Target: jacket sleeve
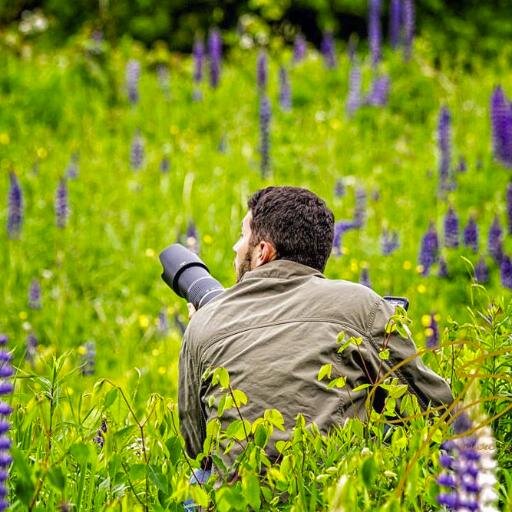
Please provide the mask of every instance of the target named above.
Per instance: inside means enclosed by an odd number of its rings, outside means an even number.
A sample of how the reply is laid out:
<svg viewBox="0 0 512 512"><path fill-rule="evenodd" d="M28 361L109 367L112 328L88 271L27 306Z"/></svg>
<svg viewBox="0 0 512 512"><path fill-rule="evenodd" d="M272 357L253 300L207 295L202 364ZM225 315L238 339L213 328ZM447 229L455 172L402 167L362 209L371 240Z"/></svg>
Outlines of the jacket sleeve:
<svg viewBox="0 0 512 512"><path fill-rule="evenodd" d="M190 323L185 333L182 343L179 359L179 371L178 404L180 423L180 429L185 442L187 452L190 457L195 458L202 450L206 429L203 409L201 399L201 367L197 352L197 345L194 338L194 331Z"/></svg>
<svg viewBox="0 0 512 512"><path fill-rule="evenodd" d="M390 318L394 313L394 307L385 300L380 298L375 305L371 313L368 331L368 336L377 353L384 348L389 348L389 358L386 362L388 370L398 366L393 372L403 383L408 385L410 391L417 396L420 406L424 409L430 407L447 406L454 400L448 383L441 377L425 365L418 354L414 342L410 339L404 339L395 332L389 335L385 334L385 328Z"/></svg>

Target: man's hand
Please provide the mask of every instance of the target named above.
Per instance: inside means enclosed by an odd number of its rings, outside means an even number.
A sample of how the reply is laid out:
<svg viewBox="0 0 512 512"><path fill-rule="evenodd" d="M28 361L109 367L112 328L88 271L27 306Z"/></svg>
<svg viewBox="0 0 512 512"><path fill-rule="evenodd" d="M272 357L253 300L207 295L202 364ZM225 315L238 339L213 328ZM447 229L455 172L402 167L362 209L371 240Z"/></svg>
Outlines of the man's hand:
<svg viewBox="0 0 512 512"><path fill-rule="evenodd" d="M187 303L188 310L189 314L189 320L190 320L196 311L196 310L193 304L191 303Z"/></svg>

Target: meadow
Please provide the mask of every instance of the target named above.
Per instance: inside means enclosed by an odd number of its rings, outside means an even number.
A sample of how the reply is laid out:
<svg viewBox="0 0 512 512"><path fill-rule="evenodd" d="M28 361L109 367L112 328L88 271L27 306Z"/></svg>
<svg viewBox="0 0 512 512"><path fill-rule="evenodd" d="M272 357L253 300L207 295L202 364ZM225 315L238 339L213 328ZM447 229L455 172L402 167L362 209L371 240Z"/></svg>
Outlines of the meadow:
<svg viewBox="0 0 512 512"><path fill-rule="evenodd" d="M210 510L394 510L438 511L441 442L465 437L451 431L446 417L424 418L412 400L402 400L408 421L384 433L385 411L366 424L353 420L328 437L304 426L300 418L280 461L259 474L266 464L263 449L271 429L280 427L279 413L270 411L243 439L237 426L223 434L210 425L211 442L203 456L210 456L220 435L248 444L237 482L219 478L201 486L189 486L190 471L200 463L184 456L177 415L177 365L183 329L188 320L186 304L161 281L158 253L176 240L197 249L213 275L226 286L234 285L233 250L250 193L266 185L306 186L324 198L337 217L339 238L325 273L329 278L364 282L380 294L406 296L410 302L408 317L396 318L400 329L407 325L426 363L450 381L458 405L470 412L474 436L488 423L494 431L500 510L512 510L512 387L511 383L512 271L505 262L512 251L512 196L508 189L510 170L496 152L490 101L499 84L510 98L512 44L504 42L500 55L491 61L475 55L436 55L427 35L415 40L411 58L404 58L403 48L382 47L382 59L374 65L365 46L337 44L334 67L311 44L299 59L281 38L270 39L264 55L253 41L230 41L229 54L222 56L218 85L210 85L207 58L200 77L192 55L169 53L163 44L147 49L127 38L113 48L97 34L80 34L59 50L41 48L20 36L5 32L1 42L0 199L1 332L9 338L4 348L12 353L14 391L3 399L10 404L10 457L1 466L9 469L9 510L180 510L188 495ZM371 94L376 78L389 79L389 93ZM282 78L284 68L292 95L283 101ZM393 401L406 391L386 381ZM232 398L227 376L219 375L219 382ZM463 233L470 219L475 221L472 237ZM269 163L262 169L262 136Z"/></svg>

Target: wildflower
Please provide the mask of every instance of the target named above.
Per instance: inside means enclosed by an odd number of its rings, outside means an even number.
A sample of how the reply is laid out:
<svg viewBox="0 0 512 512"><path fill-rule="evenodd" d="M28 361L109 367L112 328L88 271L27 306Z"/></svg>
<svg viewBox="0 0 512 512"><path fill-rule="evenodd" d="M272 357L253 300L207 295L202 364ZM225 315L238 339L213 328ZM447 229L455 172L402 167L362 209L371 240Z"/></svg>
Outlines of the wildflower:
<svg viewBox="0 0 512 512"><path fill-rule="evenodd" d="M26 360L32 363L34 362L37 352L37 348L38 342L37 338L33 332L30 332L27 337L26 342Z"/></svg>
<svg viewBox="0 0 512 512"><path fill-rule="evenodd" d="M512 167L512 110L510 106L510 102L506 98L502 88L499 86L494 89L491 99L491 119L493 139L493 148L495 158L508 167Z"/></svg>
<svg viewBox="0 0 512 512"><path fill-rule="evenodd" d="M503 256L503 250L502 229L499 220L498 216L496 215L490 228L488 236L488 249L489 253L499 265Z"/></svg>
<svg viewBox="0 0 512 512"><path fill-rule="evenodd" d="M210 66L210 84L214 89L218 86L220 78L220 71L222 52L222 41L220 33L216 28L210 31L208 39L208 54Z"/></svg>
<svg viewBox="0 0 512 512"><path fill-rule="evenodd" d="M389 255L393 253L399 246L398 232L394 231L390 232L386 229L384 229L381 236L381 249L383 255Z"/></svg>
<svg viewBox="0 0 512 512"><path fill-rule="evenodd" d="M459 157L459 161L457 167L457 172L460 173L465 173L467 170L467 164L466 160L464 156Z"/></svg>
<svg viewBox="0 0 512 512"><path fill-rule="evenodd" d="M332 69L336 67L335 46L334 40L332 32L325 32L321 44L321 52L324 58L324 61L327 68Z"/></svg>
<svg viewBox="0 0 512 512"><path fill-rule="evenodd" d="M104 444L104 435L107 431L107 424L105 419L102 419L101 425L100 426L94 438L94 442L99 445L100 449L103 448Z"/></svg>
<svg viewBox="0 0 512 512"><path fill-rule="evenodd" d="M305 58L307 49L306 44L306 40L302 34L297 34L294 41L293 62L297 63L301 61Z"/></svg>
<svg viewBox="0 0 512 512"><path fill-rule="evenodd" d="M349 80L349 88L347 102L346 107L347 113L350 117L358 110L361 105L361 71L357 59L354 59L351 66Z"/></svg>
<svg viewBox="0 0 512 512"><path fill-rule="evenodd" d="M356 200L354 218L354 227L359 228L363 226L365 220L366 214L366 191L362 188L358 188L356 191Z"/></svg>
<svg viewBox="0 0 512 512"><path fill-rule="evenodd" d="M380 14L380 0L369 0L369 8L368 31L369 43L371 55L372 66L376 67L381 58L381 41L382 37L381 33Z"/></svg>
<svg viewBox="0 0 512 512"><path fill-rule="evenodd" d="M269 99L264 95L262 95L260 101L260 147L261 161L260 166L262 177L266 177L270 169L270 132L271 110Z"/></svg>
<svg viewBox="0 0 512 512"><path fill-rule="evenodd" d="M459 246L459 221L455 211L452 207L450 207L445 217L444 222L444 236L445 246L448 248L455 248Z"/></svg>
<svg viewBox="0 0 512 512"><path fill-rule="evenodd" d="M82 365L81 366L82 375L87 376L93 375L95 373L96 351L96 345L94 341L87 341L83 347Z"/></svg>
<svg viewBox="0 0 512 512"><path fill-rule="evenodd" d="M41 309L41 289L40 284L38 279L33 279L30 286L28 296L28 304L29 308L34 309Z"/></svg>
<svg viewBox="0 0 512 512"><path fill-rule="evenodd" d="M475 254L478 250L478 228L475 220L472 215L469 219L467 224L464 230L463 237L464 245L472 249Z"/></svg>
<svg viewBox="0 0 512 512"><path fill-rule="evenodd" d="M140 64L136 59L132 59L127 62L126 68L126 87L129 101L133 104L137 103L139 99L138 87L140 75Z"/></svg>
<svg viewBox="0 0 512 512"><path fill-rule="evenodd" d="M9 468L12 462L12 458L9 452L11 445L11 441L7 434L10 428L10 424L8 418L12 411L11 407L1 399L0 404L0 510L8 510L9 504L7 499L8 491L7 481ZM4 334L0 334L0 395L10 394L13 390L13 386L9 379L13 373L11 365L11 354L5 349L9 338Z"/></svg>
<svg viewBox="0 0 512 512"><path fill-rule="evenodd" d="M267 83L268 74L268 70L267 55L265 50L261 49L258 55L257 62L257 82L258 90L261 92L265 90Z"/></svg>
<svg viewBox="0 0 512 512"><path fill-rule="evenodd" d="M372 88L369 94L366 99L366 103L370 105L377 106L385 106L388 100L390 84L390 80L388 76L381 76L375 78L372 83Z"/></svg>
<svg viewBox="0 0 512 512"><path fill-rule="evenodd" d="M78 153L74 152L72 155L66 170L66 177L70 179L76 179L78 175L79 171Z"/></svg>
<svg viewBox="0 0 512 512"><path fill-rule="evenodd" d="M403 21L404 43L404 57L406 61L409 61L412 55L412 48L414 35L415 17L415 11L414 0L403 0Z"/></svg>
<svg viewBox="0 0 512 512"><path fill-rule="evenodd" d="M334 252L337 256L340 254L342 239L343 234L351 229L355 228L354 222L350 220L341 220L343 221L336 222L334 226L333 247Z"/></svg>
<svg viewBox="0 0 512 512"><path fill-rule="evenodd" d="M194 223L190 221L187 227L186 234L186 247L191 251L197 254L199 253L199 239L196 227Z"/></svg>
<svg viewBox="0 0 512 512"><path fill-rule="evenodd" d="M19 236L23 219L23 200L22 191L15 173L11 171L9 174L10 180L10 184L8 200L8 210L7 229L10 238L15 238Z"/></svg>
<svg viewBox="0 0 512 512"><path fill-rule="evenodd" d="M439 171L440 183L440 191L446 191L449 187L451 155L451 116L449 111L446 107L442 107L439 117L438 128L438 142L440 157Z"/></svg>
<svg viewBox="0 0 512 512"><path fill-rule="evenodd" d="M427 331L426 344L427 348L437 348L439 345L439 327L434 314L430 314L428 317L428 323L426 331Z"/></svg>
<svg viewBox="0 0 512 512"><path fill-rule="evenodd" d="M502 285L507 288L512 288L512 261L509 256L504 255L502 258L500 268L500 273Z"/></svg>
<svg viewBox="0 0 512 512"><path fill-rule="evenodd" d="M438 237L437 233L433 224L431 223L427 232L423 237L420 251L419 262L422 267L422 275L427 276L432 265L438 258L438 254L439 246Z"/></svg>
<svg viewBox="0 0 512 512"><path fill-rule="evenodd" d="M369 277L369 272L367 267L363 267L361 270L360 279L359 278L359 283L367 287L367 288L371 288L371 285Z"/></svg>
<svg viewBox="0 0 512 512"><path fill-rule="evenodd" d="M144 161L144 141L141 135L139 130L136 130L135 134L132 140L130 158L132 170L138 170L143 167Z"/></svg>
<svg viewBox="0 0 512 512"><path fill-rule="evenodd" d="M506 194L506 206L507 216L508 230L508 234L512 234L512 182L508 184Z"/></svg>
<svg viewBox="0 0 512 512"><path fill-rule="evenodd" d="M475 278L478 283L484 284L488 282L489 280L489 269L486 263L484 258L482 256L475 267Z"/></svg>
<svg viewBox="0 0 512 512"><path fill-rule="evenodd" d="M203 42L200 38L196 38L194 42L193 49L194 64L193 81L197 86L202 80L203 75L204 59L204 46Z"/></svg>
<svg viewBox="0 0 512 512"><path fill-rule="evenodd" d="M345 194L345 185L343 179L337 179L335 185L334 193L336 197L343 197Z"/></svg>
<svg viewBox="0 0 512 512"><path fill-rule="evenodd" d="M393 48L397 48L400 42L401 36L401 29L402 9L401 0L391 0L390 9L389 33L390 43Z"/></svg>
<svg viewBox="0 0 512 512"><path fill-rule="evenodd" d="M279 101L282 111L289 111L292 105L291 100L291 95L290 84L287 71L282 65L279 70Z"/></svg>
<svg viewBox="0 0 512 512"><path fill-rule="evenodd" d="M358 42L358 38L356 34L351 34L349 38L347 50L349 60L352 64L354 60L355 61Z"/></svg>
<svg viewBox="0 0 512 512"><path fill-rule="evenodd" d="M165 156L161 159L160 166L159 165L161 173L165 173L169 172L170 168L170 162L169 157Z"/></svg>
<svg viewBox="0 0 512 512"><path fill-rule="evenodd" d="M65 228L69 214L68 197L68 192L66 180L65 178L61 178L56 192L55 201L55 205L56 223L59 228Z"/></svg>
<svg viewBox="0 0 512 512"><path fill-rule="evenodd" d="M439 264L438 277L443 278L449 277L448 276L448 270L447 263L444 257L441 256L439 259Z"/></svg>

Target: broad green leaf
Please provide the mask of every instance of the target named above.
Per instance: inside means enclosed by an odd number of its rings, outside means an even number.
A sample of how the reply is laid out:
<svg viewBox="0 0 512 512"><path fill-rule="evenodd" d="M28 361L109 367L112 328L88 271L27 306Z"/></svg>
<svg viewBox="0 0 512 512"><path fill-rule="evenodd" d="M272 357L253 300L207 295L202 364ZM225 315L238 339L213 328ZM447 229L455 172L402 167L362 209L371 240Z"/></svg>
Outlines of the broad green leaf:
<svg viewBox="0 0 512 512"><path fill-rule="evenodd" d="M344 377L339 377L330 381L327 387L330 388L334 388L334 387L338 388L342 388L345 387L346 383L346 378Z"/></svg>
<svg viewBox="0 0 512 512"><path fill-rule="evenodd" d="M259 478L253 473L245 473L242 477L242 489L246 500L248 504L255 510L259 510L261 506L260 491Z"/></svg>
<svg viewBox="0 0 512 512"><path fill-rule="evenodd" d="M230 423L225 433L228 438L233 438L240 441L246 439L246 433L249 434L251 430L251 426L249 421L245 419L243 420L239 419Z"/></svg>
<svg viewBox="0 0 512 512"><path fill-rule="evenodd" d="M48 479L51 484L58 489L62 491L65 487L66 482L66 478L61 468L59 467L52 467L48 472Z"/></svg>
<svg viewBox="0 0 512 512"><path fill-rule="evenodd" d="M363 390L366 389L372 385L369 383L365 383L355 387L352 391L354 392L358 392Z"/></svg>
<svg viewBox="0 0 512 512"><path fill-rule="evenodd" d="M391 349L387 348L382 350L378 353L380 359L385 361L389 360L390 354L390 350Z"/></svg>
<svg viewBox="0 0 512 512"><path fill-rule="evenodd" d="M114 388L110 390L105 394L104 402L103 404L105 409L108 409L115 401L118 395L118 388Z"/></svg>
<svg viewBox="0 0 512 512"><path fill-rule="evenodd" d="M146 476L146 465L144 464L132 464L129 469L129 476L131 480L135 482L144 479Z"/></svg>
<svg viewBox="0 0 512 512"><path fill-rule="evenodd" d="M364 483L367 488L370 488L373 484L375 480L377 473L377 465L373 457L369 457L364 460L361 467L361 476Z"/></svg>
<svg viewBox="0 0 512 512"><path fill-rule="evenodd" d="M280 430L284 431L285 430L284 425L284 419L281 413L281 412L276 409L267 409L264 413L264 419Z"/></svg>
<svg viewBox="0 0 512 512"><path fill-rule="evenodd" d="M331 378L332 364L330 363L323 365L322 366L319 371L317 376L317 380L321 381L324 377Z"/></svg>
<svg viewBox="0 0 512 512"><path fill-rule="evenodd" d="M248 400L248 398L246 394L242 391L238 389L234 389L232 393L235 402L238 407L242 406L247 404Z"/></svg>
<svg viewBox="0 0 512 512"><path fill-rule="evenodd" d="M198 485L190 485L190 495L193 501L199 506L205 509L207 509L209 505L210 499L207 493L202 486Z"/></svg>
<svg viewBox="0 0 512 512"><path fill-rule="evenodd" d="M229 374L227 370L223 367L219 367L214 370L212 376L212 384L214 385L219 384L221 389L228 389L230 382Z"/></svg>
<svg viewBox="0 0 512 512"><path fill-rule="evenodd" d="M74 443L69 449L70 454L81 464L89 461L90 453L89 446L83 443Z"/></svg>

